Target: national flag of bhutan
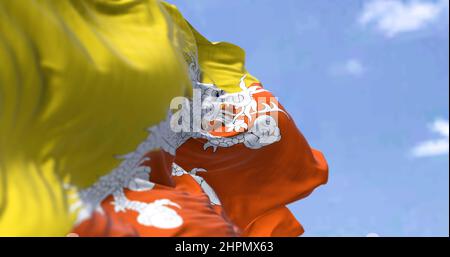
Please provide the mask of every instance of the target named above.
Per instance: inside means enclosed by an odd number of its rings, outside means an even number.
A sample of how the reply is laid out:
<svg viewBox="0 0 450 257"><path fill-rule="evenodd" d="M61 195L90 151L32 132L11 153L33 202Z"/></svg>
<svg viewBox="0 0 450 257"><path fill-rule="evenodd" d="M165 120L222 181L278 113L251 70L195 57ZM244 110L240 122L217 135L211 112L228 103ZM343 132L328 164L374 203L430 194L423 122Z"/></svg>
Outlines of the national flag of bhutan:
<svg viewBox="0 0 450 257"><path fill-rule="evenodd" d="M316 187L327 182L328 168L323 155L309 145L286 110L262 84L245 69L245 52L231 43L209 41L194 29L172 5L156 0L137 1L131 0L33 1L24 3L0 0L0 111L0 235L26 236L62 236L72 233L83 236L297 236L303 233L303 228L286 206L309 195ZM184 97L174 110L170 105L179 95ZM182 131L175 130L180 120L187 121ZM199 105L201 110L193 115Z"/></svg>

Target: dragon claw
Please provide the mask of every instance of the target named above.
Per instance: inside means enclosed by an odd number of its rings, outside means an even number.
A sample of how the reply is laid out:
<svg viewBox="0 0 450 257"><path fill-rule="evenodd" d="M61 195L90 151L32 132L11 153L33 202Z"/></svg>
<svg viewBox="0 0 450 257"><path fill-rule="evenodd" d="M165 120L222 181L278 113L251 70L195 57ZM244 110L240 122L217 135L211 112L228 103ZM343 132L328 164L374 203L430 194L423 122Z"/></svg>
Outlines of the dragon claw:
<svg viewBox="0 0 450 257"><path fill-rule="evenodd" d="M153 203L156 205L163 206L173 206L178 208L181 209L181 206L176 203L173 202L167 199L159 199L161 200L157 200Z"/></svg>
<svg viewBox="0 0 450 257"><path fill-rule="evenodd" d="M202 168L195 168L193 169L189 172L189 173L193 175L195 175L199 172L207 172L207 170Z"/></svg>
<svg viewBox="0 0 450 257"><path fill-rule="evenodd" d="M217 146L212 144L209 142L208 142L204 144L203 148L205 151L210 147L214 148L213 149L213 152L216 152L218 147Z"/></svg>
<svg viewBox="0 0 450 257"><path fill-rule="evenodd" d="M124 212L126 211L125 207L119 204L115 201L112 201L111 204L115 206L114 207L115 212Z"/></svg>

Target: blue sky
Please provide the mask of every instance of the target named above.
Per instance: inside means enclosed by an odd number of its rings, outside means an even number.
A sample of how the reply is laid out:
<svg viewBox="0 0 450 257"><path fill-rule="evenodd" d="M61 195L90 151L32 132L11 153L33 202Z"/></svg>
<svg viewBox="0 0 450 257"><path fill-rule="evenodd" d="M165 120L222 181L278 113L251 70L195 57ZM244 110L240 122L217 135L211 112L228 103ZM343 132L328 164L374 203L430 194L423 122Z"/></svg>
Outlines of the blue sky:
<svg viewBox="0 0 450 257"><path fill-rule="evenodd" d="M297 124L312 146L324 152L330 165L329 183L317 190L307 199L291 204L290 208L306 229L305 236L365 236L372 233L382 236L449 236L449 127L449 65L448 0L389 1L385 0L344 0L336 1L316 0L167 0L177 5L187 19L204 35L212 41L228 41L243 47L247 53L247 69L261 80L265 86L275 94L295 119Z"/></svg>

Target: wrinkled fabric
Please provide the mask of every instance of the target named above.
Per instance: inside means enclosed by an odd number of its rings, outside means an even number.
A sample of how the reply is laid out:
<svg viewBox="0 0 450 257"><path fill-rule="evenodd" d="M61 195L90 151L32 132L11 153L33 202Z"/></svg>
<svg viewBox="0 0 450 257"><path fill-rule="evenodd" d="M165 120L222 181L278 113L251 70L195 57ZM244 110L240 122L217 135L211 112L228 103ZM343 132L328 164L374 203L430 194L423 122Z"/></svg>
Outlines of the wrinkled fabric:
<svg viewBox="0 0 450 257"><path fill-rule="evenodd" d="M141 166L146 172L138 172L133 183L114 193L123 192L122 198L110 192L90 211L81 200L83 190L95 187L101 191L101 177L109 175L121 162L117 157L133 151L147 136L146 128L159 125L166 119L170 101L177 96L192 96L193 84L190 69L194 62L200 71L199 82L210 84L230 95L249 89L259 91L252 96L272 101L273 95L264 89L261 82L245 69L245 50L230 43L209 41L193 28L173 5L158 0L97 0L67 1L45 0L28 2L0 0L0 236L64 236L71 232L84 236L299 236L304 229L285 205L309 196L314 189L327 181L328 168L322 153L310 147L285 109L276 101L278 123L281 139L263 147L255 146L255 142L246 141L215 149L205 147L206 139L190 138L173 152L158 149L146 152ZM242 120L247 126L241 131L229 131L211 134L229 140L249 132L258 116L250 116ZM174 174L174 165L181 167L186 173ZM264 115L273 115L276 111L268 111ZM118 203L117 198L129 201Z"/></svg>

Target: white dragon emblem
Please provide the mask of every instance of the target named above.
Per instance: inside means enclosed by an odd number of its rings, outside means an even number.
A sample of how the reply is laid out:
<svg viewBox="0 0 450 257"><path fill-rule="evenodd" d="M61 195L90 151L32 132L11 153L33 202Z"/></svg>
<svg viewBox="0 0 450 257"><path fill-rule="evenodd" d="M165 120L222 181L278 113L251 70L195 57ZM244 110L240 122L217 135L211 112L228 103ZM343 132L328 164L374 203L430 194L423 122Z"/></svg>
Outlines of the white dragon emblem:
<svg viewBox="0 0 450 257"><path fill-rule="evenodd" d="M177 149L190 138L196 138L207 139L203 149L212 147L214 152L220 147L230 147L237 144L242 144L251 149L257 149L279 141L281 137L280 130L274 118L268 115L257 115L272 112L283 112L273 101L269 104L261 103L264 108L258 110L258 104L252 95L267 91L258 86L246 87L245 80L246 76L242 77L240 81L241 92L228 94L211 84L200 83L198 65L195 58L190 65L190 73L194 88L200 89L202 93L202 100L209 99L203 103L210 111L203 113L201 118L207 121L218 120L224 123L228 133L234 131L238 132L249 127L244 118L251 122L253 117L257 117L249 130L232 137L216 137L206 131L196 132L174 132L170 128L172 114L170 111L165 121L149 129L149 135L146 140L139 145L135 151L118 158L123 160L119 166L103 177L90 187L79 191L75 196L76 201L70 208L72 212L77 212L77 225L90 217L96 211L102 213L101 202L109 196L113 196L113 204L116 212L134 211L139 213L137 220L141 225L152 226L163 229L175 228L183 224L183 220L172 207L181 208L178 204L166 199L161 199L151 203L147 203L129 200L124 193L124 189L141 192L152 190L155 184L149 181L151 169L141 164L149 159L145 155L154 150L161 149L174 156ZM220 205L220 201L214 191L197 172L206 172L202 169L197 169L187 172L173 162L172 169L172 175L177 176L188 174L194 178L208 196L212 205ZM234 106L237 112L233 113L222 110L220 106L224 104ZM75 186L66 185L67 189Z"/></svg>

